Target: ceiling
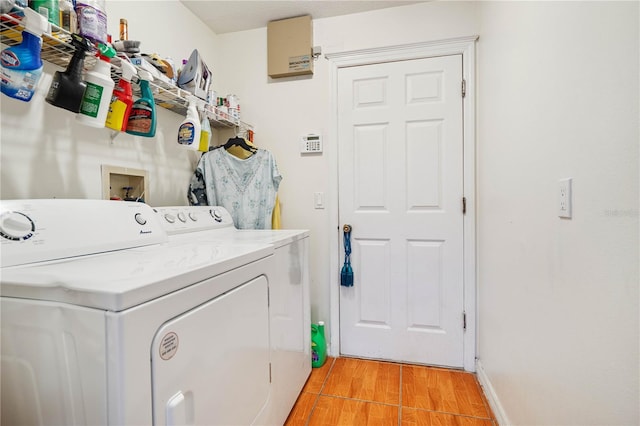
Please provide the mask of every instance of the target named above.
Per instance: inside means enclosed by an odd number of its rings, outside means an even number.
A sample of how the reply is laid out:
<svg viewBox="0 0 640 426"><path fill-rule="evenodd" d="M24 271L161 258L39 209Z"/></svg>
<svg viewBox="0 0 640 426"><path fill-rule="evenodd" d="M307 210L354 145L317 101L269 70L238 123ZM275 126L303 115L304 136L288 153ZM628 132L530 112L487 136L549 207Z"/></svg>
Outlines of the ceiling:
<svg viewBox="0 0 640 426"><path fill-rule="evenodd" d="M276 0L179 0L217 34L221 34L258 28L266 27L269 21L310 14L313 19L330 17L406 5L421 2L426 0L413 1L395 0L292 0L288 1Z"/></svg>

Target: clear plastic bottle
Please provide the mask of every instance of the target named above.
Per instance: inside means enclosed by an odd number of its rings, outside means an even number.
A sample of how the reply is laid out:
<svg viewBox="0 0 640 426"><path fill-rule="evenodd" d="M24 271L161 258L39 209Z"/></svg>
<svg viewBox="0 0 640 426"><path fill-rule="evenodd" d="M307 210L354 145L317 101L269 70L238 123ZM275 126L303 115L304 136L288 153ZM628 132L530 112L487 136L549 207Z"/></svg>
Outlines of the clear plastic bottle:
<svg viewBox="0 0 640 426"><path fill-rule="evenodd" d="M73 4L71 0L59 0L60 20L60 27L66 31L70 33L78 33L77 19L77 15L74 8Z"/></svg>
<svg viewBox="0 0 640 426"><path fill-rule="evenodd" d="M205 110L203 111L201 123L201 127L199 145L198 150L202 152L208 152L210 144L211 138L211 128L208 117Z"/></svg>
<svg viewBox="0 0 640 426"><path fill-rule="evenodd" d="M75 10L77 14L78 26L78 30L79 34L96 42L101 43L107 43L107 18L104 0L77 0Z"/></svg>

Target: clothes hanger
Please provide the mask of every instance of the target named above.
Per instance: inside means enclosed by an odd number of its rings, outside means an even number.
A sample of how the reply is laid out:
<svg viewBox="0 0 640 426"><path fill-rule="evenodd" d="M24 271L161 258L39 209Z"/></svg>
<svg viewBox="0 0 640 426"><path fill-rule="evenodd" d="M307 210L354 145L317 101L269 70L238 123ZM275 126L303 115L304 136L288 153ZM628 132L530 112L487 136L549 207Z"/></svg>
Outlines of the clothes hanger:
<svg viewBox="0 0 640 426"><path fill-rule="evenodd" d="M249 145L245 139L237 136L234 137L229 139L223 146L226 150L234 146L237 146L243 149L252 153L255 153L257 150L257 148L251 145Z"/></svg>

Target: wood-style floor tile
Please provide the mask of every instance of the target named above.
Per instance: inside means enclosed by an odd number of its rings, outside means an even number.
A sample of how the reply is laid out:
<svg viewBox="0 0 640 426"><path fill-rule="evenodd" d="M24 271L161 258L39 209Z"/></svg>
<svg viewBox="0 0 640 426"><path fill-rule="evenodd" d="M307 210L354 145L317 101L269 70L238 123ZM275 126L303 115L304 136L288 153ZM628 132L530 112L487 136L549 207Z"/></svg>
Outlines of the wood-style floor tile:
<svg viewBox="0 0 640 426"><path fill-rule="evenodd" d="M313 368L309 377L302 391L312 393L319 394L333 364L336 358L327 357L325 364L321 367L317 368Z"/></svg>
<svg viewBox="0 0 640 426"><path fill-rule="evenodd" d="M485 406L480 389L474 376L468 373L428 367L404 365L402 373L402 405L408 407L486 418L491 418Z"/></svg>
<svg viewBox="0 0 640 426"><path fill-rule="evenodd" d="M374 426L398 426L399 407L395 406L349 399L319 395L318 401L310 419L309 426L363 426L367 425Z"/></svg>
<svg viewBox="0 0 640 426"><path fill-rule="evenodd" d="M337 358L323 389L322 394L390 404L399 404L400 377L400 364L345 358Z"/></svg>
<svg viewBox="0 0 640 426"><path fill-rule="evenodd" d="M493 422L488 419L461 416L437 412L435 412L403 407L401 414L401 426L493 426Z"/></svg>
<svg viewBox="0 0 640 426"><path fill-rule="evenodd" d="M303 391L298 398L284 425L287 426L302 426L306 425L318 395L306 392Z"/></svg>

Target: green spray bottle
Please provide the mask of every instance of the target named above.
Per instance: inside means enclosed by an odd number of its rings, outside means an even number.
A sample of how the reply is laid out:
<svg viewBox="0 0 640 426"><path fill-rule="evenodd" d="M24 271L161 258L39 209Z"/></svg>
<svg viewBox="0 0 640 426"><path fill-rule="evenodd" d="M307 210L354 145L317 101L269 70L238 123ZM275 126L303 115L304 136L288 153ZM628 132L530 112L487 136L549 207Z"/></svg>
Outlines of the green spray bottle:
<svg viewBox="0 0 640 426"><path fill-rule="evenodd" d="M325 362L327 357L326 348L326 344L324 328L324 321L319 321L317 325L312 323L311 328L311 342L312 368L318 368L323 366Z"/></svg>
<svg viewBox="0 0 640 426"><path fill-rule="evenodd" d="M149 81L153 81L153 76L147 71L139 69L138 74L140 81L141 98L134 102L129 117L126 132L130 134L147 137L154 137L156 130L156 107Z"/></svg>

